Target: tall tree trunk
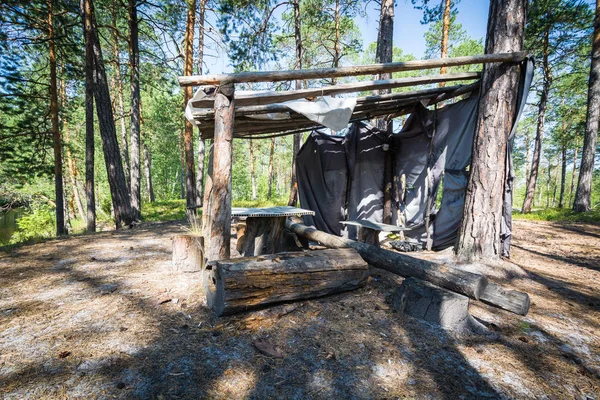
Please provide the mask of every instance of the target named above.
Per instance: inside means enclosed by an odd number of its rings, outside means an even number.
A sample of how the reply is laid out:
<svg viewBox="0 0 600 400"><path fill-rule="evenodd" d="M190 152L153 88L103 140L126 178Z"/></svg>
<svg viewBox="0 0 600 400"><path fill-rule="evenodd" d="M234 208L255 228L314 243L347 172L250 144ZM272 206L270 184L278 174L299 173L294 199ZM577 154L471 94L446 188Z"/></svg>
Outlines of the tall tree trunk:
<svg viewBox="0 0 600 400"><path fill-rule="evenodd" d="M198 132L198 150L196 170L196 206L199 207L203 206L204 180L205 141L202 139L200 130ZM203 73L203 57L205 37L204 33L205 13L207 0L200 0L199 5L199 12L197 24L198 26L198 54L197 73L202 76Z"/></svg>
<svg viewBox="0 0 600 400"><path fill-rule="evenodd" d="M596 7L594 23L594 30L589 83L588 90L588 104L586 120L586 124L583 148L579 177L575 199L573 207L574 211L581 212L589 211L591 207L592 178L594 166L594 161L598 132L598 126L600 115L600 0L596 0Z"/></svg>
<svg viewBox="0 0 600 400"><path fill-rule="evenodd" d="M549 27L544 33L543 56L543 61L544 81L538 109L538 119L533 156L531 168L531 174L529 178L524 203L522 209L522 213L530 213L534 197L538 174L539 164L541 157L544 132L545 112L546 112L548 95L552 81L552 76L548 60L549 54Z"/></svg>
<svg viewBox="0 0 600 400"><path fill-rule="evenodd" d="M561 170L560 187L559 202L558 207L563 209L564 205L564 196L566 183L566 179L567 159L566 161L567 153L567 147L566 142L563 141L561 151Z"/></svg>
<svg viewBox="0 0 600 400"><path fill-rule="evenodd" d="M573 196L575 185L575 178L577 170L577 166L578 148L577 140L576 138L575 143L573 161L573 165L571 181L570 185L569 198L569 204L571 205L573 200L572 196Z"/></svg>
<svg viewBox="0 0 600 400"><path fill-rule="evenodd" d="M87 232L95 232L96 228L96 221L94 171L95 146L94 139L94 69L94 59L92 31L92 12L90 0L80 0L80 5L82 17L84 24L85 60L85 140L86 153L85 155L86 177L85 189L86 195L86 212Z"/></svg>
<svg viewBox="0 0 600 400"><path fill-rule="evenodd" d="M66 234L64 210L64 196L62 166L62 143L59 125L59 115L57 85L57 68L53 18L54 8L53 0L47 0L47 8L48 6L47 14L49 54L50 76L50 105L51 127L53 140L54 156L55 201L56 207L56 232L57 236Z"/></svg>
<svg viewBox="0 0 600 400"><path fill-rule="evenodd" d="M448 47L449 31L451 20L450 16L451 14L451 0L442 0L444 5L443 21L442 28L441 53L441 58L448 58ZM440 67L440 74L445 74L447 71L447 67ZM438 87L445 87L445 82L441 82Z"/></svg>
<svg viewBox="0 0 600 400"><path fill-rule="evenodd" d="M529 183L530 173L530 166L531 164L529 160L530 160L531 148L531 137L528 129L527 131L524 138L524 143L526 150L525 163L526 167L525 176L526 181L526 185L527 187Z"/></svg>
<svg viewBox="0 0 600 400"><path fill-rule="evenodd" d="M185 165L186 177L186 204L187 212L191 214L195 214L197 202L196 195L196 182L194 162L193 133L193 126L186 118L183 138L184 142ZM196 0L187 0L187 16L185 36L184 40L185 44L184 76L189 76L193 74L193 43L195 23ZM184 108L192 97L192 86L184 87Z"/></svg>
<svg viewBox="0 0 600 400"><path fill-rule="evenodd" d="M131 208L130 194L126 183L121 156L119 149L111 104L111 100L100 42L97 34L92 1L90 0L90 5L92 12L91 37L93 45L94 59L94 94L100 129L100 133L102 140L104 157L112 200L116 227L119 228L123 225L129 226L136 221L136 216Z"/></svg>
<svg viewBox="0 0 600 400"><path fill-rule="evenodd" d="M153 187L152 177L151 170L152 166L151 165L151 156L150 151L146 143L144 141L143 145L144 167L145 171L147 191L148 191L148 201L151 203L155 201L155 197Z"/></svg>
<svg viewBox="0 0 600 400"><path fill-rule="evenodd" d="M502 253L501 236L501 226L504 191L507 172L505 166L508 138L515 120L520 68L517 64L508 65L495 63L485 65L483 70L472 156L472 162L465 200L464 211L455 251L461 260L471 261L481 259L498 259ZM490 0L486 45L486 54L521 51L523 47L527 0Z"/></svg>
<svg viewBox="0 0 600 400"><path fill-rule="evenodd" d="M340 47L340 0L335 0L334 19L334 50L333 61L332 66L335 68L339 67L340 56L341 52ZM337 82L337 78L332 78L332 85L335 85Z"/></svg>
<svg viewBox="0 0 600 400"><path fill-rule="evenodd" d="M394 0L382 0L381 4L379 26L379 31L376 50L376 63L388 63L393 61L393 34L394 12ZM392 222L392 205L393 183L393 153L391 148L385 153L384 172L384 199L383 222L389 224ZM377 119L377 127L391 135L393 127L391 119L383 118ZM392 73L379 74L379 79L392 79ZM379 94L391 93L391 89L379 90Z"/></svg>
<svg viewBox="0 0 600 400"><path fill-rule="evenodd" d="M252 193L252 200L256 200L257 198L257 187L256 182L255 167L254 156L253 141L251 138L249 141L250 164L251 183Z"/></svg>
<svg viewBox="0 0 600 400"><path fill-rule="evenodd" d="M112 22L113 50L113 55L115 59L115 83L117 94L117 98L118 116L120 121L121 133L121 152L124 163L125 174L128 186L129 185L130 175L129 150L125 117L123 94L123 86L120 65L119 38L117 27L117 3L115 2L112 7L111 14Z"/></svg>
<svg viewBox="0 0 600 400"><path fill-rule="evenodd" d="M302 133L296 133L293 138L292 161L292 169L290 187L290 193L288 201L288 206L296 206L298 198L297 168L296 163L296 156L300 149L302 140ZM301 35L300 3L300 0L293 0L294 25L295 47L295 54L296 60L295 65L295 69L302 69L302 61L303 47ZM302 82L298 79L295 83L296 90L300 90L302 87Z"/></svg>
<svg viewBox="0 0 600 400"><path fill-rule="evenodd" d="M128 0L128 19L130 38L129 43L130 49L129 53L130 65L131 112L130 165L130 185L131 207L136 219L141 219L141 195L140 172L141 168L140 151L140 94L139 71L139 48L138 31L137 8L137 0Z"/></svg>
<svg viewBox="0 0 600 400"><path fill-rule="evenodd" d="M268 173L268 184L267 199L271 199L272 195L273 177L274 176L273 171L274 156L275 148L275 137L273 137L272 139L271 137L270 152L269 158Z"/></svg>
<svg viewBox="0 0 600 400"><path fill-rule="evenodd" d="M556 207L556 203L557 191L559 184L558 185L559 176L559 172L558 163L555 168L554 175L553 195L552 200L552 206L553 208Z"/></svg>

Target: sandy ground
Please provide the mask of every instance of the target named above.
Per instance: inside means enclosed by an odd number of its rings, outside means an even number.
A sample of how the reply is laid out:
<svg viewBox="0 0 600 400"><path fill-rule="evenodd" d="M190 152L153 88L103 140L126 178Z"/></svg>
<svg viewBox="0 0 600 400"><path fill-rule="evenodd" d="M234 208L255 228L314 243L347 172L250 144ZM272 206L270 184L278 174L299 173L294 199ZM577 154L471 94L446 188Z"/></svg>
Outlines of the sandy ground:
<svg viewBox="0 0 600 400"><path fill-rule="evenodd" d="M287 399L328 398L559 398L600 399L600 294L600 226L517 222L512 260L494 265L472 265L467 268L485 273L497 283L530 293L533 302L529 315L522 317L472 301L470 309L495 335L458 337L390 310L391 297L402 278L374 269L367 286L357 291L236 316L216 319L206 307L198 275L173 272L170 265L171 237L182 230L180 223L144 224L132 230L85 235L23 247L8 254L0 252L0 399L44 398L283 398ZM258 338L267 341L282 357L265 356L252 345ZM450 254L420 254L424 257L441 259Z"/></svg>

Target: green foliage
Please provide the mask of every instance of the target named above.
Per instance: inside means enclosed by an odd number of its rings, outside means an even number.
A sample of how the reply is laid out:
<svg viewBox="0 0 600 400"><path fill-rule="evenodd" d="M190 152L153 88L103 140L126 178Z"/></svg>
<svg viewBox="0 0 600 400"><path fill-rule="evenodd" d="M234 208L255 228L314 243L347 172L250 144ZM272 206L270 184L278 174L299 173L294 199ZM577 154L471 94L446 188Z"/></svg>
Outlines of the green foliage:
<svg viewBox="0 0 600 400"><path fill-rule="evenodd" d="M54 212L49 206L37 206L18 217L17 224L18 228L14 233L10 240L10 244L13 244L38 241L44 239L53 237L56 233Z"/></svg>
<svg viewBox="0 0 600 400"><path fill-rule="evenodd" d="M175 199L171 200L158 201L151 203L145 203L142 208L144 221L157 221L180 220L184 220L185 218L186 203L185 199Z"/></svg>
<svg viewBox="0 0 600 400"><path fill-rule="evenodd" d="M576 213L570 208L549 208L547 209L539 210L526 214L522 214L516 211L513 215L515 219L562 222L574 222L585 223L600 224L600 210L595 210L588 212L580 213Z"/></svg>

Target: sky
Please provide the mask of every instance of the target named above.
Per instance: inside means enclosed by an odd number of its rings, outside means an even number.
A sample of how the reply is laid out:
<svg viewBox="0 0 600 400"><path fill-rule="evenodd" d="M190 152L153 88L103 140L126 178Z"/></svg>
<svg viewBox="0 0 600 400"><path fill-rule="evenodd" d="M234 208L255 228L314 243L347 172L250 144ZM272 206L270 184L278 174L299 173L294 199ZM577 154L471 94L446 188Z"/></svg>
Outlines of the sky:
<svg viewBox="0 0 600 400"><path fill-rule="evenodd" d="M424 58L425 44L424 34L429 27L420 23L422 16L422 11L416 10L409 0L396 0L394 26L394 46L399 47L406 53L411 53L418 59ZM489 0L461 0L456 6L458 11L457 22L461 23L469 36L475 39L484 38L486 32L489 4ZM366 17L357 20L363 41L363 49L371 43L377 40L379 16L379 9L375 1L370 1L366 7ZM206 52L210 54L204 56L208 69L205 73L209 74L232 72L227 56L224 51L220 51L214 48ZM214 20L210 21L215 16L209 16L209 22L214 24ZM437 0L432 0L433 4Z"/></svg>

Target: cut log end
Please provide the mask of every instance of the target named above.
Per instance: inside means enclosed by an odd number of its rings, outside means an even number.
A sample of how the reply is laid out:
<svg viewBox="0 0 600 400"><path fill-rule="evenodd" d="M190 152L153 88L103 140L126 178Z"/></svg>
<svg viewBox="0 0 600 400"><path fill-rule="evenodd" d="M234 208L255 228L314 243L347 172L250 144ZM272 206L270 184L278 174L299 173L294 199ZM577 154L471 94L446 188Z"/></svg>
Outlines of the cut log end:
<svg viewBox="0 0 600 400"><path fill-rule="evenodd" d="M480 297L480 300L485 303L523 316L527 315L530 307L530 299L528 294L526 293L513 290L507 290L498 285L491 283L489 283Z"/></svg>
<svg viewBox="0 0 600 400"><path fill-rule="evenodd" d="M173 251L172 258L172 264L175 271L190 272L200 272L204 266L203 247L203 237L194 235L181 235L173 237L173 243L172 247Z"/></svg>

